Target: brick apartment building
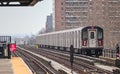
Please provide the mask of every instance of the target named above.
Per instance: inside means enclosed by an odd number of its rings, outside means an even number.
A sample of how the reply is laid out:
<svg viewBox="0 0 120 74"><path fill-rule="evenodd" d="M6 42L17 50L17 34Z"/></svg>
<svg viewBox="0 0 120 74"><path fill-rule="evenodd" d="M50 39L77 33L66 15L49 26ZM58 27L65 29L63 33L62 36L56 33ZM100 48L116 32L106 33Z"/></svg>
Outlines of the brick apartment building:
<svg viewBox="0 0 120 74"><path fill-rule="evenodd" d="M104 30L104 44L105 48L114 48L116 44L116 43L120 42L120 0L54 0L54 19L55 31L57 31L62 30L75 28L83 26L92 25L94 26L95 25L102 27Z"/></svg>

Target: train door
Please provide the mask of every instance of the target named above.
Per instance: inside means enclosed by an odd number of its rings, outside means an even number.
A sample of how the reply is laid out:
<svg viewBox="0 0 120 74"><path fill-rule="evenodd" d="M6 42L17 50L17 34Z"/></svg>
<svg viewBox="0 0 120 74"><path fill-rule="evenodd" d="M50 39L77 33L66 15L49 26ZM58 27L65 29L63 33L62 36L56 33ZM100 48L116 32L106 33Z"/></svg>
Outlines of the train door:
<svg viewBox="0 0 120 74"><path fill-rule="evenodd" d="M97 33L96 35L96 30L91 30L87 31L89 32L89 47L96 47L96 39Z"/></svg>

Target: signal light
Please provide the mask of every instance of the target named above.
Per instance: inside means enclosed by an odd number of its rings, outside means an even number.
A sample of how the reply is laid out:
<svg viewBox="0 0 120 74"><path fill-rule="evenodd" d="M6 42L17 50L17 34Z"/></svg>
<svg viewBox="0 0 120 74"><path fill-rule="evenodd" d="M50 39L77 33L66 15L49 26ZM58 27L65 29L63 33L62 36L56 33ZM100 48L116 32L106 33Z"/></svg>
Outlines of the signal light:
<svg viewBox="0 0 120 74"><path fill-rule="evenodd" d="M94 26L91 26L91 30L94 30Z"/></svg>
<svg viewBox="0 0 120 74"><path fill-rule="evenodd" d="M11 52L15 52L16 50L16 44L15 43L11 43L9 46Z"/></svg>

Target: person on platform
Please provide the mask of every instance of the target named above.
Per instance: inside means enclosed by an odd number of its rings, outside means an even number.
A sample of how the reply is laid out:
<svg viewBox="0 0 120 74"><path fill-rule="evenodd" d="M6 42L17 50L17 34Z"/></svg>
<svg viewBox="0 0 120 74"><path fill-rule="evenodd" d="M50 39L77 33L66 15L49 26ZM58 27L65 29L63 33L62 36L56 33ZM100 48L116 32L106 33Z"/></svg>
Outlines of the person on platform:
<svg viewBox="0 0 120 74"><path fill-rule="evenodd" d="M73 68L74 56L74 51L75 53L74 48L72 44L70 47L70 57L71 69L71 73L73 74Z"/></svg>

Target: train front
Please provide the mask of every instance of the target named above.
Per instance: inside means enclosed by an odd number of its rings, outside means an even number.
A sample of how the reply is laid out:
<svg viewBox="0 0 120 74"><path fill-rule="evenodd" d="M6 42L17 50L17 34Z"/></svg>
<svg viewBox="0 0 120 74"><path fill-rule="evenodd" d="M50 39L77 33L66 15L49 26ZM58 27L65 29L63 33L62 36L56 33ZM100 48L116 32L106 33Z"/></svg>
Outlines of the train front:
<svg viewBox="0 0 120 74"><path fill-rule="evenodd" d="M103 43L103 29L97 26L88 26L90 27L86 27L82 29L82 36L81 34L82 38L82 49L85 49L83 50L84 54L87 53L85 54L90 56L93 55L98 56L102 55Z"/></svg>

